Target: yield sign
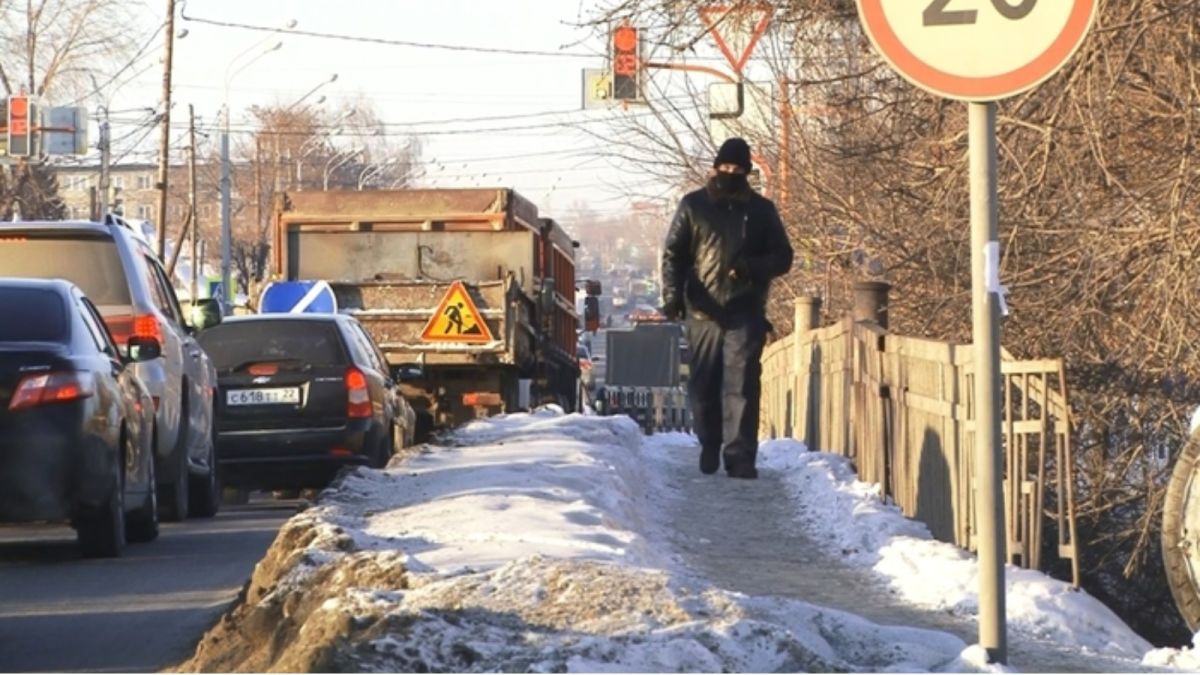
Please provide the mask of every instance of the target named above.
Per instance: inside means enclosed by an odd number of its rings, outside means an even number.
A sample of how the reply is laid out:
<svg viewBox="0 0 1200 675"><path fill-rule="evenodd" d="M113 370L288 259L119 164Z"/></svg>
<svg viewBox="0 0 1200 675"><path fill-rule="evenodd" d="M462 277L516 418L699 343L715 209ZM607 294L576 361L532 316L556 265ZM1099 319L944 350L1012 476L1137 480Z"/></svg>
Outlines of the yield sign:
<svg viewBox="0 0 1200 675"><path fill-rule="evenodd" d="M736 73L740 75L757 43L764 33L772 17L773 9L769 4L748 5L750 6L710 5L699 8L699 15L720 49Z"/></svg>
<svg viewBox="0 0 1200 675"><path fill-rule="evenodd" d="M428 342L478 343L488 343L494 340L489 327L461 281L455 281L450 287L437 309L426 325L421 336L422 340Z"/></svg>

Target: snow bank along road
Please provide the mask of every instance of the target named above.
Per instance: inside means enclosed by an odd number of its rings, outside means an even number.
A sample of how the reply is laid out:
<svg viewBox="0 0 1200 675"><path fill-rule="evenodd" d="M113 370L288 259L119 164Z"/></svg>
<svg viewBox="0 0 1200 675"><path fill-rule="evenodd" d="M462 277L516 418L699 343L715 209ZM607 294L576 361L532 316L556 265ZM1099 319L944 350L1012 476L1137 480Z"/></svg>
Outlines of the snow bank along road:
<svg viewBox="0 0 1200 675"><path fill-rule="evenodd" d="M423 447L381 471L358 469L322 495L318 505L291 519L257 568L241 603L224 616L180 670L225 671L731 671L777 672L989 670L972 640L975 572L972 557L952 546L932 541L924 527L881 503L874 487L857 482L845 461L786 441L764 445L759 482L698 475L693 440L674 434L643 439L625 418L566 416L551 409L471 423L438 447ZM1009 613L1014 667L1027 670L1114 671L1195 670L1200 664L1192 651L1152 650L1095 599L1037 573L1009 568Z"/></svg>

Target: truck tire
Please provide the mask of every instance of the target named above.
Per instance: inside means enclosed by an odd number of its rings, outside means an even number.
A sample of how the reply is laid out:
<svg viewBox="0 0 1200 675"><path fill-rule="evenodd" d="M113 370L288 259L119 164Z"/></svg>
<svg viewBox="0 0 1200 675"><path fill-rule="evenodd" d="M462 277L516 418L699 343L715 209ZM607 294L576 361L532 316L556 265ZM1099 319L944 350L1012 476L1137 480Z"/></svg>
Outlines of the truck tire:
<svg viewBox="0 0 1200 675"><path fill-rule="evenodd" d="M1169 585L1177 606L1190 630L1197 631L1200 626L1200 429L1192 433L1176 461L1166 493L1162 532L1162 552Z"/></svg>

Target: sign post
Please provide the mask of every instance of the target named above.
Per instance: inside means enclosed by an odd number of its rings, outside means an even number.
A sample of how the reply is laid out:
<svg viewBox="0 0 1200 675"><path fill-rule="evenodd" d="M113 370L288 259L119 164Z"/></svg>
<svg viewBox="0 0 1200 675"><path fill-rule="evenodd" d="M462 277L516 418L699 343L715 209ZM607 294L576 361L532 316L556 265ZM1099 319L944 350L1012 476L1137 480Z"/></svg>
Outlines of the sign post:
<svg viewBox="0 0 1200 675"><path fill-rule="evenodd" d="M975 421L977 545L980 583L979 640L992 662L1007 663L1004 572L1006 531L1004 526L1002 481L1003 453L1000 429L1000 348L999 315L1006 310L999 275L996 120L996 101L1033 88L1056 73L1081 45L1095 17L1099 0L856 0L861 24L877 51L899 74L918 87L942 97L969 102L970 198Z"/></svg>

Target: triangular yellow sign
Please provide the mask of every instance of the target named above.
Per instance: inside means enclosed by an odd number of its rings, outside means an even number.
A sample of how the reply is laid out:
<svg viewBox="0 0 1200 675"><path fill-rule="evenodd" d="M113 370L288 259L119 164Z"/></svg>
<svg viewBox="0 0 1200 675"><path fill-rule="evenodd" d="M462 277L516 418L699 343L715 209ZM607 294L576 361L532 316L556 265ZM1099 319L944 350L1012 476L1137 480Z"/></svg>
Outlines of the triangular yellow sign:
<svg viewBox="0 0 1200 675"><path fill-rule="evenodd" d="M434 314L424 328L421 338L425 342L491 343L494 339L486 322L461 281L454 281L450 287Z"/></svg>

